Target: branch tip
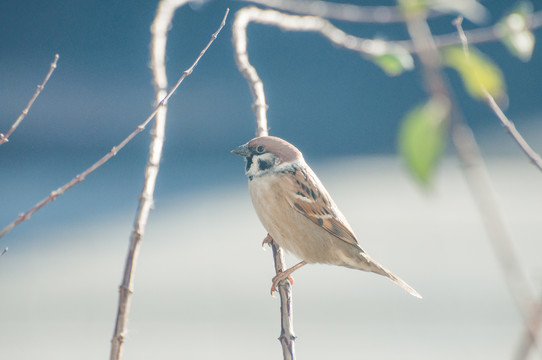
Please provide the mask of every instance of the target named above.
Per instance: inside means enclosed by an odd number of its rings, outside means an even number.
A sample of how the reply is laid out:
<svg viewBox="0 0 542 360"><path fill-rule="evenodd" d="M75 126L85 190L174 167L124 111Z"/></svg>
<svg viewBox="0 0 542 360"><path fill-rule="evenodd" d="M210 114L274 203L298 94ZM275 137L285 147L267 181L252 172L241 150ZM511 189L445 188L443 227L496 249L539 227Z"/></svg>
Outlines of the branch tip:
<svg viewBox="0 0 542 360"><path fill-rule="evenodd" d="M542 159L538 153L532 148L517 129L514 123L506 116L493 97L486 88L480 79L477 73L475 73L476 79L483 92L485 101L490 108L495 114L500 121L502 126L505 127L506 131L513 139L527 157L530 162L542 172ZM468 63L470 60L470 56L468 40L462 26L462 17L458 17L452 22L456 27L463 49L464 55Z"/></svg>
<svg viewBox="0 0 542 360"><path fill-rule="evenodd" d="M455 18L452 22L453 25L456 26L456 27L461 25L463 21L463 17L461 16L459 16Z"/></svg>
<svg viewBox="0 0 542 360"><path fill-rule="evenodd" d="M16 129L26 116L34 102L44 88L56 67L58 59L58 54L56 54L54 59L50 66L49 70L41 84L37 86L37 88L35 92L19 116L12 125L5 135L0 136L0 145L7 142L9 137Z"/></svg>

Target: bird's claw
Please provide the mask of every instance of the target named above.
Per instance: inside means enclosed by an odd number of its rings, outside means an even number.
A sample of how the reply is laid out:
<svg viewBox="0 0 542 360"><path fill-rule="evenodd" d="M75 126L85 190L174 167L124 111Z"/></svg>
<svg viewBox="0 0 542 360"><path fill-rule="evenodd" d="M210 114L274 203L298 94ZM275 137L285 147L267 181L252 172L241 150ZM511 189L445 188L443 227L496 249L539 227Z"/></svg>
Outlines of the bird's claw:
<svg viewBox="0 0 542 360"><path fill-rule="evenodd" d="M266 244L270 246L271 246L271 245L273 241L273 239L268 233L262 242L262 247L265 251L265 246Z"/></svg>
<svg viewBox="0 0 542 360"><path fill-rule="evenodd" d="M279 283L283 280L287 278L291 286L292 285L294 284L294 279L289 273L281 272L272 278L272 285L271 290L270 292L272 297L274 297L274 292L278 291Z"/></svg>

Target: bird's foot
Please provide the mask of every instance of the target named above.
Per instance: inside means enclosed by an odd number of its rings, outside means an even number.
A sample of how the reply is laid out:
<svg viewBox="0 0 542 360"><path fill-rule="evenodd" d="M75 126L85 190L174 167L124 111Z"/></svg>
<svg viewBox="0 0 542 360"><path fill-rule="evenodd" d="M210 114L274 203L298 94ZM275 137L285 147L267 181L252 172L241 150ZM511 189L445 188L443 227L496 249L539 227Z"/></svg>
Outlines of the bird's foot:
<svg viewBox="0 0 542 360"><path fill-rule="evenodd" d="M292 285L294 284L294 280L290 273L285 272L281 272L272 278L271 296L275 296L272 294L277 291L280 282L285 279L289 279L288 280L291 286Z"/></svg>
<svg viewBox="0 0 542 360"><path fill-rule="evenodd" d="M307 264L306 263L305 261L301 261L301 262L295 265L290 268L278 273L275 277L272 278L271 296L273 296L273 292L277 290L280 282L285 279L288 279L291 285L293 285L294 281L291 275L294 271Z"/></svg>

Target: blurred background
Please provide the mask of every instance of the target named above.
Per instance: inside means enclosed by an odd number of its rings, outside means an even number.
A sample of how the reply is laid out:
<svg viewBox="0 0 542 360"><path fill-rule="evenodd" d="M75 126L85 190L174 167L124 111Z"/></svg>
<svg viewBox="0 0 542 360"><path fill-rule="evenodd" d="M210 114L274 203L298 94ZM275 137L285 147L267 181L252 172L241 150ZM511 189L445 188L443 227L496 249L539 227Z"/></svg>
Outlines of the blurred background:
<svg viewBox="0 0 542 360"><path fill-rule="evenodd" d="M439 168L431 190L423 190L413 181L396 154L397 133L403 115L415 105L427 99L419 69L392 78L354 52L335 48L317 34L289 33L267 26L249 25L249 55L265 85L271 133L297 145L350 221L366 251L417 289L425 298L420 302L379 276L319 265L304 268L294 275L294 320L299 358L375 358L434 359L480 358L509 359L515 352L523 331L519 316L456 160L449 155ZM254 124L249 87L235 65L230 30L236 10L248 4L236 1L195 2L177 11L168 40L167 67L171 85L188 68L216 30L228 6L231 10L227 25L194 71L169 102L166 141L151 214L138 265L125 359L145 359L158 356L178 358L279 359L279 300L268 295L273 270L271 252L259 249L265 233L252 210L241 160L228 151L254 137ZM6 132L25 106L49 68L55 53L60 55L57 70L19 128L0 149L0 229L96 161L140 124L153 109L153 91L149 63L150 27L158 1L5 1L0 2L0 132ZM149 140L147 129L96 172L0 240L0 249L10 248L0 259L0 346L3 359L92 359L108 357L122 270L130 231L141 187ZM465 115L480 142L499 202L525 271L537 293L541 282L542 184L539 172L525 159L486 105L468 98L456 73L448 73ZM500 42L479 45L504 71L509 100L506 112L536 151L542 151L542 51L536 45L530 62L524 63L508 53ZM334 21L338 27L357 36L400 40L409 38L403 24L356 24ZM429 21L436 34L454 32L450 15ZM485 2L490 15L485 25L493 24L509 10L505 5ZM377 1L365 5L394 5ZM466 21L466 30L476 26Z"/></svg>

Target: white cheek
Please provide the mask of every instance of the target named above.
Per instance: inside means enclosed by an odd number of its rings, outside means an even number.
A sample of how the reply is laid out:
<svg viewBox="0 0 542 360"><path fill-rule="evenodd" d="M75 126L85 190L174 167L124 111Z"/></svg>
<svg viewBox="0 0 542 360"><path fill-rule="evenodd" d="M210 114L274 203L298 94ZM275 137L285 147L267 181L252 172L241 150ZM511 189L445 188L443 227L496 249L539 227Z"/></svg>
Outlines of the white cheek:
<svg viewBox="0 0 542 360"><path fill-rule="evenodd" d="M277 159L276 155L269 153L265 153L260 155L253 155L252 162L249 169L246 171L246 175L250 177L250 176L254 177L255 176L261 176L270 172L273 172L275 168L275 165L278 159ZM272 166L264 170L260 170L260 161L273 164Z"/></svg>
<svg viewBox="0 0 542 360"><path fill-rule="evenodd" d="M255 176L257 175L259 171L258 166L259 168L257 157L255 156L251 164L250 168L246 171L246 175L249 176Z"/></svg>

